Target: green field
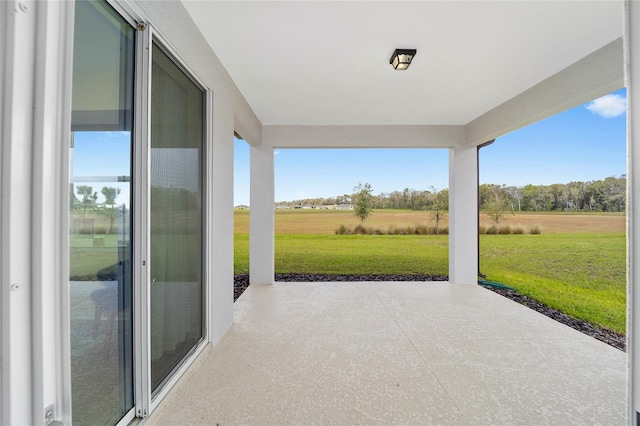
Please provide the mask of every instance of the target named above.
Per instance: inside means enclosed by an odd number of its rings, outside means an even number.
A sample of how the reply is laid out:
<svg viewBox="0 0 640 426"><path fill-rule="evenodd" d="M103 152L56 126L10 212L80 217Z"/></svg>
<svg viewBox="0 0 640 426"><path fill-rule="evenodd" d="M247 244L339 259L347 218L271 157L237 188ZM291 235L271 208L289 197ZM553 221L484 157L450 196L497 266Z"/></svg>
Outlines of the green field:
<svg viewBox="0 0 640 426"><path fill-rule="evenodd" d="M542 235L481 235L480 240L480 266L487 279L512 286L522 293L573 316L624 334L626 330L625 320L626 306L626 241L624 229L625 217L620 215L527 214L516 216L508 220L507 224L538 224L543 230ZM342 223L354 225L348 212L314 211L295 212L289 211L276 211L275 273L378 274L407 274L414 273L440 275L448 275L448 236L418 235L399 236L393 235L333 235L331 231ZM236 218L235 273L247 273L249 265L248 211L237 211ZM424 213L390 211L375 211L376 226L416 224L419 219L428 222L428 216ZM288 233L293 228L299 233Z"/></svg>

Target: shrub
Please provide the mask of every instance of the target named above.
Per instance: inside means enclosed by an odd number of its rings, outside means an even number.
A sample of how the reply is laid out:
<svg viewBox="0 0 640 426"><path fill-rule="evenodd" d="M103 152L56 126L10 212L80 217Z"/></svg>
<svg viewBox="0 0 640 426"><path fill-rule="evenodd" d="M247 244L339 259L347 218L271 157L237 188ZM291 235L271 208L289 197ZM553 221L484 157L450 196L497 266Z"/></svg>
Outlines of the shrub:
<svg viewBox="0 0 640 426"><path fill-rule="evenodd" d="M449 231L449 229L450 228L441 226L437 228L434 226L429 229L429 235L448 235Z"/></svg>
<svg viewBox="0 0 640 426"><path fill-rule="evenodd" d="M367 232L366 228L361 224L359 224L354 227L353 232L354 234L358 234L365 235Z"/></svg>
<svg viewBox="0 0 640 426"><path fill-rule="evenodd" d="M501 226L498 230L498 234L505 235L511 234L512 232L511 227L508 225L504 225L506 226Z"/></svg>
<svg viewBox="0 0 640 426"><path fill-rule="evenodd" d="M521 226L517 226L519 227L515 227L512 231L512 234L517 234L519 235L524 234L524 228Z"/></svg>
<svg viewBox="0 0 640 426"><path fill-rule="evenodd" d="M107 234L107 229L104 227L96 227L94 232L96 233L94 234Z"/></svg>
<svg viewBox="0 0 640 426"><path fill-rule="evenodd" d="M485 225L479 225L478 231L479 229L479 234L485 234L487 229Z"/></svg>
<svg viewBox="0 0 640 426"><path fill-rule="evenodd" d="M394 226L390 226L388 233L390 235L399 235L401 234L401 230L398 227Z"/></svg>
<svg viewBox="0 0 640 426"><path fill-rule="evenodd" d="M341 225L334 231L335 235L350 235L354 234L367 235L436 235L436 227L428 227L424 225L406 226L405 227L392 225L386 230L381 228L367 227L361 224L357 224L352 230L345 225ZM443 235L448 235L449 231L449 227L440 227L438 230L438 234Z"/></svg>
<svg viewBox="0 0 640 426"><path fill-rule="evenodd" d="M340 225L339 228L336 229L335 232L336 235L346 235L350 234L350 230L344 225Z"/></svg>
<svg viewBox="0 0 640 426"><path fill-rule="evenodd" d="M535 235L541 234L541 229L538 225L534 225L529 231L530 234Z"/></svg>
<svg viewBox="0 0 640 426"><path fill-rule="evenodd" d="M486 229L486 234L490 234L494 235L498 233L498 228L494 225L493 225Z"/></svg>
<svg viewBox="0 0 640 426"><path fill-rule="evenodd" d="M428 235L428 230L427 226L421 225L416 225L415 230L416 235Z"/></svg>

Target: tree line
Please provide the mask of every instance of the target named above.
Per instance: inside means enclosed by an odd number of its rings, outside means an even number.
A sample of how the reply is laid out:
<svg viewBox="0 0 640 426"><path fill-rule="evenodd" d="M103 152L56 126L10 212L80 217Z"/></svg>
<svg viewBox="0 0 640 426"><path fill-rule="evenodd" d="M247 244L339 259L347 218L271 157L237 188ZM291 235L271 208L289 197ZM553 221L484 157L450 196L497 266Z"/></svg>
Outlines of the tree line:
<svg viewBox="0 0 640 426"><path fill-rule="evenodd" d="M572 182L564 184L512 186L491 184L480 184L479 189L479 202L481 210L504 210L514 212L540 212L563 211L588 212L626 212L626 174L619 177L608 177L604 179L584 182ZM370 195L370 206L375 209L392 209L448 211L448 188L438 189L433 186L424 190L405 188L404 190ZM311 198L277 203L278 205L289 206L309 205L314 206L352 204L356 190L353 194L347 194L326 198Z"/></svg>
<svg viewBox="0 0 640 426"><path fill-rule="evenodd" d="M479 201L481 206L496 202L496 198L507 204L508 209L514 212L521 211L536 212L559 211L592 212L626 212L626 174L619 177L608 177L604 179L585 182L572 182L565 184L539 185L526 185L522 187L486 184L480 185L479 192Z"/></svg>

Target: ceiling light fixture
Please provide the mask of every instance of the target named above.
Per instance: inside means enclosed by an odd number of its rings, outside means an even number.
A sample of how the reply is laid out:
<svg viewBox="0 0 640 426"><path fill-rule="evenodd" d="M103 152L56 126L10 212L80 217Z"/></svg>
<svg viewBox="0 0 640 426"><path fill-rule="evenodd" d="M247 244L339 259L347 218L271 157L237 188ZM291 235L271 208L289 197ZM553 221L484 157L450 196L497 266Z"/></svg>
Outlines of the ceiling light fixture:
<svg viewBox="0 0 640 426"><path fill-rule="evenodd" d="M416 53L416 49L396 49L390 59L390 63L395 70L406 70L409 66L411 64L412 60Z"/></svg>

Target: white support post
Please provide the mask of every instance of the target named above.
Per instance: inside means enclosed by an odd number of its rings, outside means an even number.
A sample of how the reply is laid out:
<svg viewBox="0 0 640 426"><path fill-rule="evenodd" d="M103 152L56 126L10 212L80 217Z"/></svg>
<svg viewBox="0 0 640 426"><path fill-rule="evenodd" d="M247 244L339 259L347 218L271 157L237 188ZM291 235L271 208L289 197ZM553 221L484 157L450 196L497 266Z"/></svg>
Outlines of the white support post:
<svg viewBox="0 0 640 426"><path fill-rule="evenodd" d="M640 328L637 317L640 310L640 227L638 223L640 215L640 80L637 76L640 71L640 56L637 51L640 47L640 6L637 2L627 0L625 7L625 76L627 88L627 108L628 190L627 214L628 222L628 271L627 334L629 338L628 357L630 365L629 372L629 424L637 424L640 418L640 371Z"/></svg>
<svg viewBox="0 0 640 426"><path fill-rule="evenodd" d="M274 242L275 231L274 226L274 152L271 146L264 144L260 146L252 146L250 153L250 167L251 173L250 182L250 284L272 284L274 280L274 253L275 249Z"/></svg>
<svg viewBox="0 0 640 426"><path fill-rule="evenodd" d="M457 147L450 149L449 172L449 277L450 283L467 284L477 284L478 262L478 227L477 218L478 210L477 189L478 185L477 174L478 170L477 147Z"/></svg>
<svg viewBox="0 0 640 426"><path fill-rule="evenodd" d="M208 202L209 228L207 246L210 252L207 268L208 269L210 298L209 313L210 326L209 337L211 342L215 345L229 329L233 322L234 231L233 196L233 166L234 146L233 141L234 119L220 99L215 97L215 93L209 93L207 101L209 106L209 113L213 112L213 121L208 122L209 132L212 136L209 141L209 149L207 153Z"/></svg>

